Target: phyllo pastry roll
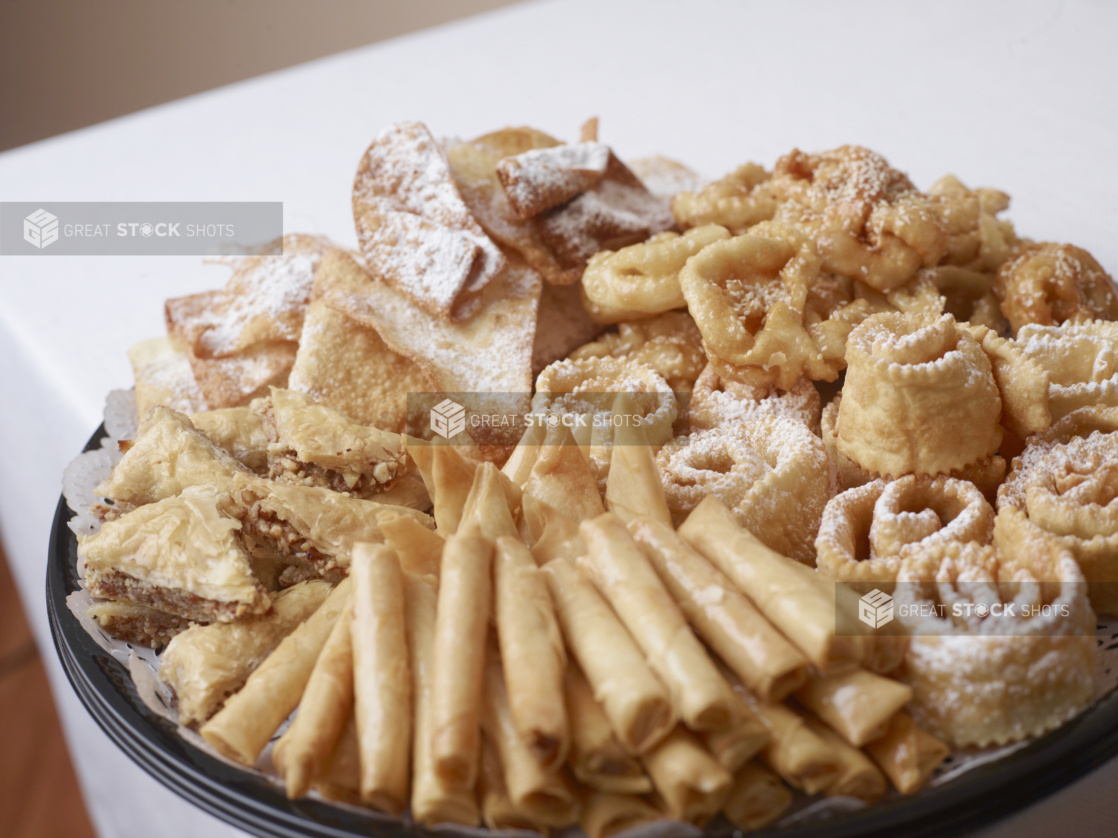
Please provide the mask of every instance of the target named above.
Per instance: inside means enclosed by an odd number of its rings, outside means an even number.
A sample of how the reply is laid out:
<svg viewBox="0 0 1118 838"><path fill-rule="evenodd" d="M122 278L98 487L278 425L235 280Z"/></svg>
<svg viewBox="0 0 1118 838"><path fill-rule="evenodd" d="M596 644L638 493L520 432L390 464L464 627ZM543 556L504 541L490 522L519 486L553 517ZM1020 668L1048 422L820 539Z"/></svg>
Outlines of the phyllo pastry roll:
<svg viewBox="0 0 1118 838"><path fill-rule="evenodd" d="M721 809L732 784L732 775L710 755L692 733L682 726L677 726L667 737L644 755L642 759L656 789L664 803L665 815L669 818L702 826Z"/></svg>
<svg viewBox="0 0 1118 838"><path fill-rule="evenodd" d="M272 601L253 573L251 559L243 545L240 522L226 515L222 498L217 491L198 486L180 496L145 505L113 521L106 522L97 534L83 539L78 551L86 566L86 586L94 597L132 602L202 623L225 622L245 616L264 614Z"/></svg>
<svg viewBox="0 0 1118 838"><path fill-rule="evenodd" d="M553 559L561 557L573 561L587 552L579 534L577 522L553 507L525 493L523 500L519 530L523 539L530 547L532 553L538 564L544 565Z"/></svg>
<svg viewBox="0 0 1118 838"><path fill-rule="evenodd" d="M355 551L353 569L354 604L353 635L355 705L361 761L361 796L366 803L395 816L408 805L410 782L409 771L412 735L411 683L407 648L403 577L396 554L383 545L360 544Z"/></svg>
<svg viewBox="0 0 1118 838"><path fill-rule="evenodd" d="M582 796L582 811L579 824L589 838L604 838L659 819L662 815L658 809L646 800L637 796L591 791Z"/></svg>
<svg viewBox="0 0 1118 838"><path fill-rule="evenodd" d="M111 475L96 488L97 494L134 507L177 495L190 486L208 485L221 490L229 486L236 476L249 474L246 469L221 448L196 429L188 416L158 405L142 420L135 439L122 444L126 454L113 469Z"/></svg>
<svg viewBox="0 0 1118 838"><path fill-rule="evenodd" d="M446 537L456 532L462 520L466 501L472 487L474 476L479 464L463 455L458 446L449 445L438 439L432 442L408 437L407 446L408 454L418 469L433 505L432 512L438 531Z"/></svg>
<svg viewBox="0 0 1118 838"><path fill-rule="evenodd" d="M850 670L860 662L864 654L862 637L837 635L835 586L807 567L772 551L734 521L730 512L717 498L708 497L694 511L678 532L682 539L708 559L732 581L757 607L822 673L833 673Z"/></svg>
<svg viewBox="0 0 1118 838"><path fill-rule="evenodd" d="M603 597L572 561L557 557L543 567L567 645L585 675L617 738L631 753L638 754L646 751L670 731L676 720L669 692L651 671L640 649Z"/></svg>
<svg viewBox="0 0 1118 838"><path fill-rule="evenodd" d="M376 521L387 544L398 555L404 574L421 577L431 576L437 581L440 574L441 558L446 539L410 515L388 509L378 513Z"/></svg>
<svg viewBox="0 0 1118 838"><path fill-rule="evenodd" d="M232 622L192 627L173 638L161 656L159 675L172 689L176 697L181 721L186 725L207 720L228 696L241 688L249 676L286 636L318 609L330 593L331 587L324 582L313 580L295 585L276 595L268 614Z"/></svg>
<svg viewBox="0 0 1118 838"><path fill-rule="evenodd" d="M644 794L652 791L652 784L643 769L640 760L624 748L614 733L603 709L596 699L589 684L574 662L568 662L565 681L565 692L571 730L571 746L567 761L578 781L598 791L621 795Z"/></svg>
<svg viewBox="0 0 1118 838"><path fill-rule="evenodd" d="M589 555L580 561L643 651L653 670L670 690L674 705L682 720L694 730L717 730L729 724L735 699L732 691L687 623L680 609L620 520L610 512L581 525L581 532L589 550Z"/></svg>
<svg viewBox="0 0 1118 838"><path fill-rule="evenodd" d="M762 753L762 760L788 783L810 795L825 789L835 781L840 774L841 764L834 748L810 729L801 715L782 704L762 704L754 700L747 702L758 716L769 726L771 737L770 743ZM748 694L742 693L748 700Z"/></svg>
<svg viewBox="0 0 1118 838"><path fill-rule="evenodd" d="M744 831L758 830L776 820L791 805L793 793L774 772L755 761L746 764L735 774L733 783L723 807L724 814L735 826Z"/></svg>
<svg viewBox="0 0 1118 838"><path fill-rule="evenodd" d="M768 725L742 703L735 705L730 722L723 728L703 733L703 741L714 758L729 771L734 772L768 745L771 740L771 736Z"/></svg>
<svg viewBox="0 0 1118 838"><path fill-rule="evenodd" d="M483 536L493 541L503 537L518 537L514 518L521 503L521 489L491 463L481 463L477 469L463 508L463 519L474 522Z"/></svg>
<svg viewBox="0 0 1118 838"><path fill-rule="evenodd" d="M909 795L914 794L926 785L932 774L950 753L947 744L919 727L907 713L901 712L894 717L886 734L868 745L866 751L884 772L897 790L902 794Z"/></svg>
<svg viewBox="0 0 1118 838"><path fill-rule="evenodd" d="M806 679L809 664L807 660L710 561L681 539L671 528L650 520L637 520L629 524L630 532L673 596L691 625L752 692L766 701L780 701Z"/></svg>
<svg viewBox="0 0 1118 838"><path fill-rule="evenodd" d="M277 647L251 675L243 689L227 701L222 710L202 727L201 732L210 744L230 758L247 765L253 765L271 737L299 703L316 662L335 625L348 611L352 596L352 582L343 580L315 613L280 642Z"/></svg>
<svg viewBox="0 0 1118 838"><path fill-rule="evenodd" d="M912 689L904 684L862 669L832 676L812 675L806 683L796 691L795 695L802 704L817 715L854 747L861 747L884 734L892 717L906 705L913 695Z"/></svg>
<svg viewBox="0 0 1118 838"><path fill-rule="evenodd" d="M870 804L884 795L887 789L887 782L885 777L870 758L861 750L852 746L825 724L813 717L805 716L808 727L834 749L839 765L838 775L831 784L824 789L825 796L848 796L863 800Z"/></svg>
<svg viewBox="0 0 1118 838"><path fill-rule="evenodd" d="M488 736L483 736L481 760L478 778L478 796L481 801L482 820L485 826L492 830L513 829L517 830L538 831L538 825L515 805L509 795L505 780L504 769L496 746Z"/></svg>

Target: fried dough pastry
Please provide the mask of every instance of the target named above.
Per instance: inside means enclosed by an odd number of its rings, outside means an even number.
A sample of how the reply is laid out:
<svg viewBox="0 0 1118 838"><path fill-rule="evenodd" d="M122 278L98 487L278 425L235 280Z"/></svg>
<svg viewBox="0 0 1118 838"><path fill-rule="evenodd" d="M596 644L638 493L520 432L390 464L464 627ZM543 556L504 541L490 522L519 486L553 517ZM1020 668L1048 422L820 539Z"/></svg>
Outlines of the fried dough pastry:
<svg viewBox="0 0 1118 838"><path fill-rule="evenodd" d="M353 209L359 243L371 272L431 316L455 322L469 318L480 308L482 290L506 268L504 255L476 221L457 189L445 155L424 124L406 121L386 128L371 144L360 161L353 189Z"/></svg>
<svg viewBox="0 0 1118 838"><path fill-rule="evenodd" d="M998 190L989 188L969 189L953 175L946 175L928 189L928 195L948 234L947 251L941 259L941 264L962 267L974 272L990 273L997 270L1000 265L1011 256L1018 242L1012 223L1007 220L997 219L997 215L1009 207L1010 196Z"/></svg>
<svg viewBox="0 0 1118 838"><path fill-rule="evenodd" d="M938 318L894 313L873 314L852 332L847 344L848 369L837 419L837 450L865 470L881 475L944 474L966 467L995 454L1003 436L998 424L1002 411L1002 402L990 362L978 341L948 314Z"/></svg>
<svg viewBox="0 0 1118 838"><path fill-rule="evenodd" d="M566 202L598 184L606 173L611 152L608 146L595 140L571 145L566 144L540 149L535 149L502 159L496 165L496 174L505 192L511 210L519 219L526 219Z"/></svg>
<svg viewBox="0 0 1118 838"><path fill-rule="evenodd" d="M580 285L559 285L549 282L544 282L540 296L538 322L534 341L532 363L532 380L549 364L567 357L578 348L598 337L607 327L591 319L582 301Z"/></svg>
<svg viewBox="0 0 1118 838"><path fill-rule="evenodd" d="M933 478L908 475L888 483L879 479L862 486L847 490L828 501L815 543L818 570L823 576L845 584L862 594L896 581L903 557L915 550L924 550L946 542L973 542L983 545L989 544L993 536L994 510L975 486L969 482L941 476Z"/></svg>
<svg viewBox="0 0 1118 838"><path fill-rule="evenodd" d="M610 357L649 366L663 377L671 389L677 393L690 391L707 363L703 352L701 334L691 317L685 312L666 312L651 319L619 324L617 332L608 332L593 342L580 347L570 354L569 360Z"/></svg>
<svg viewBox="0 0 1118 838"><path fill-rule="evenodd" d="M816 380L834 380L845 364L843 354L846 334L869 310L863 305L855 306L860 314L852 319L841 300L827 306L821 297L809 308L809 295L819 279L820 258L810 239L788 225L764 224L752 228L750 233L710 244L687 262L680 274L680 286L701 333L708 358L722 376L757 386L773 384L788 390L802 374Z"/></svg>
<svg viewBox="0 0 1118 838"><path fill-rule="evenodd" d="M249 256L234 263L235 269L225 289L169 299L164 307L168 334L175 348L185 354L208 406L215 409L242 405L267 391L269 385L283 385L293 364L316 269L324 253L334 246L324 238L293 234L282 237L282 256Z"/></svg>
<svg viewBox="0 0 1118 838"><path fill-rule="evenodd" d="M1069 322L1056 326L1024 325L1018 331L1016 341L1022 352L1041 366L1050 376L1049 403L1053 419L1059 419L1077 409L1096 405L1118 407L1118 323L1099 320L1077 323Z"/></svg>
<svg viewBox="0 0 1118 838"><path fill-rule="evenodd" d="M722 427L732 428L750 421L758 414L769 413L785 416L802 422L817 435L820 431L821 401L818 391L809 379L801 377L786 391L772 385L757 387L722 378L714 367L708 364L696 381L691 393L690 408L690 421L692 430L704 430Z"/></svg>
<svg viewBox="0 0 1118 838"><path fill-rule="evenodd" d="M704 178L684 164L661 155L653 155L645 158L639 158L628 161L628 166L654 196L670 201L681 191L700 191L706 183Z"/></svg>
<svg viewBox="0 0 1118 838"><path fill-rule="evenodd" d="M348 252L333 249L324 255L315 276L312 301L307 311L294 364L287 385L291 389L307 393L319 403L331 407L356 422L400 433L406 428L407 394L427 391L428 384L421 370L413 361L391 349L373 328L327 306L321 298L332 288L347 290L359 289L369 278Z"/></svg>
<svg viewBox="0 0 1118 838"><path fill-rule="evenodd" d="M206 402L196 382L188 359L185 354L176 350L168 338L157 338L142 341L129 348L128 355L133 368L135 384L134 391L138 415L142 417L147 415L154 406L160 405L188 414L206 410Z"/></svg>
<svg viewBox="0 0 1118 838"><path fill-rule="evenodd" d="M749 422L732 428L724 427L674 439L656 455L667 503L678 524L708 495L713 495L729 508L737 522L770 548L809 566L815 563L814 543L825 506L837 490L837 477L820 439L813 434L803 422L780 415L759 413Z"/></svg>
<svg viewBox="0 0 1118 838"><path fill-rule="evenodd" d="M1118 614L1118 407L1092 407L1073 411L1046 431L1032 437L1021 456L1015 459L1009 477L999 490L995 544L1018 550L1046 537L1071 554L1079 564L1088 585L1092 605L1099 613Z"/></svg>
<svg viewBox="0 0 1118 838"><path fill-rule="evenodd" d="M920 267L935 266L948 249L949 235L929 198L915 188L904 173L890 167L883 157L860 146L843 146L835 150L812 155L796 150L777 160L771 185L779 203L772 220L795 225L812 237L823 260L823 270L854 278L880 291L889 291L905 283Z"/></svg>
<svg viewBox="0 0 1118 838"><path fill-rule="evenodd" d="M1071 321L1076 323L1091 320L1118 320L1118 293L1113 280L1087 251L1069 244L1047 243L1031 243L1022 247L1014 258L1001 264L993 287L1002 309L1015 333L1026 324L1049 326Z"/></svg>
<svg viewBox="0 0 1118 838"><path fill-rule="evenodd" d="M683 235L672 232L659 233L642 243L628 246L617 251L603 250L591 256L582 277L583 300L592 318L601 323L612 323L646 317L675 309L684 308L687 304L679 285L679 273L688 259L713 242L730 238L729 232L715 224L691 229Z"/></svg>
<svg viewBox="0 0 1118 838"><path fill-rule="evenodd" d="M678 414L678 403L675 395L660 374L647 365L611 357L594 357L573 361L561 361L547 367L537 379L535 395L532 400L532 413L542 417L555 416L554 422L569 426L580 448L588 449L590 465L604 497L611 458L613 435L613 404L617 394L626 393L632 397L640 424L650 445L659 446L671 438L673 424Z"/></svg>
<svg viewBox="0 0 1118 838"><path fill-rule="evenodd" d="M903 675L915 692L910 712L920 725L957 747L1002 745L1047 732L1076 714L1092 698L1096 651L1095 616L1088 601L1084 577L1070 553L1047 538L994 547L950 541L906 556L897 578L896 613L912 634ZM904 616L932 614L935 606L942 607L942 616Z"/></svg>
<svg viewBox="0 0 1118 838"><path fill-rule="evenodd" d="M672 200L672 211L678 225L683 230L706 225L716 224L726 228L734 235L740 235L756 224L773 218L777 208L777 198L774 192L770 174L759 165L747 163L725 177L708 185L701 190L679 192Z"/></svg>

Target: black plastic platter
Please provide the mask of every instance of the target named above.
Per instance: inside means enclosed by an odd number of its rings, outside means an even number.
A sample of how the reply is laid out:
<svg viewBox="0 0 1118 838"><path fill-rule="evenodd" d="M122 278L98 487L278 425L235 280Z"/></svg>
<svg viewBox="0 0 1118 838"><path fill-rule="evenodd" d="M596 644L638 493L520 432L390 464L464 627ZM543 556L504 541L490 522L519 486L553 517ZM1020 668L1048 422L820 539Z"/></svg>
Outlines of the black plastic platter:
<svg viewBox="0 0 1118 838"><path fill-rule="evenodd" d="M232 767L182 740L172 724L152 711L139 699L126 667L90 638L66 605L67 595L78 589L76 539L67 524L72 514L61 497L52 526L47 567L47 600L50 625L59 658L79 698L106 734L155 779L206 811L253 835L282 838L311 837L427 835L427 829L315 800L289 801L279 786L258 775ZM976 768L951 781L909 798L894 797L862 810L753 833L760 838L830 838L952 835L969 831L1028 806L1071 783L1118 754L1118 692L1113 692L1059 729L1000 760ZM102 426L87 445L86 450L97 447L105 434ZM733 831L721 820L709 830L712 835Z"/></svg>

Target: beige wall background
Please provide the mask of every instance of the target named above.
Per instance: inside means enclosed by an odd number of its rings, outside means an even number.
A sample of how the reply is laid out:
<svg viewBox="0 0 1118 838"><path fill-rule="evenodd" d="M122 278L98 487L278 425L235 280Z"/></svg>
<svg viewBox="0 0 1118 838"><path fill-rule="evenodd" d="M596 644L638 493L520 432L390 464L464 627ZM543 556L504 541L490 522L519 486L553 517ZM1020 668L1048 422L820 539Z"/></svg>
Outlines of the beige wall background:
<svg viewBox="0 0 1118 838"><path fill-rule="evenodd" d="M342 51L513 4L519 0L183 0L0 0L0 150L12 148L182 97Z"/></svg>

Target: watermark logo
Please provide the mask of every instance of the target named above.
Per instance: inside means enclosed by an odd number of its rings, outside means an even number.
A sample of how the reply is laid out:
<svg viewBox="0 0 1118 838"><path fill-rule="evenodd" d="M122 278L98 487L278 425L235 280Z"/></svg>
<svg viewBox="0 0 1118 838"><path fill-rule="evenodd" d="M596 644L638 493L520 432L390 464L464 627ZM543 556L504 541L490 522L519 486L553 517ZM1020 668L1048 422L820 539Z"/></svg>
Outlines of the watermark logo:
<svg viewBox="0 0 1118 838"><path fill-rule="evenodd" d="M41 208L24 218L23 231L23 239L41 250L54 242L59 238L59 222L57 217Z"/></svg>
<svg viewBox="0 0 1118 838"><path fill-rule="evenodd" d="M858 608L859 619L864 623L872 628L880 628L893 620L893 597L876 588L860 598Z"/></svg>
<svg viewBox="0 0 1118 838"><path fill-rule="evenodd" d="M462 432L466 426L465 407L447 398L431 409L430 420L430 427L432 431L444 439L448 439Z"/></svg>

